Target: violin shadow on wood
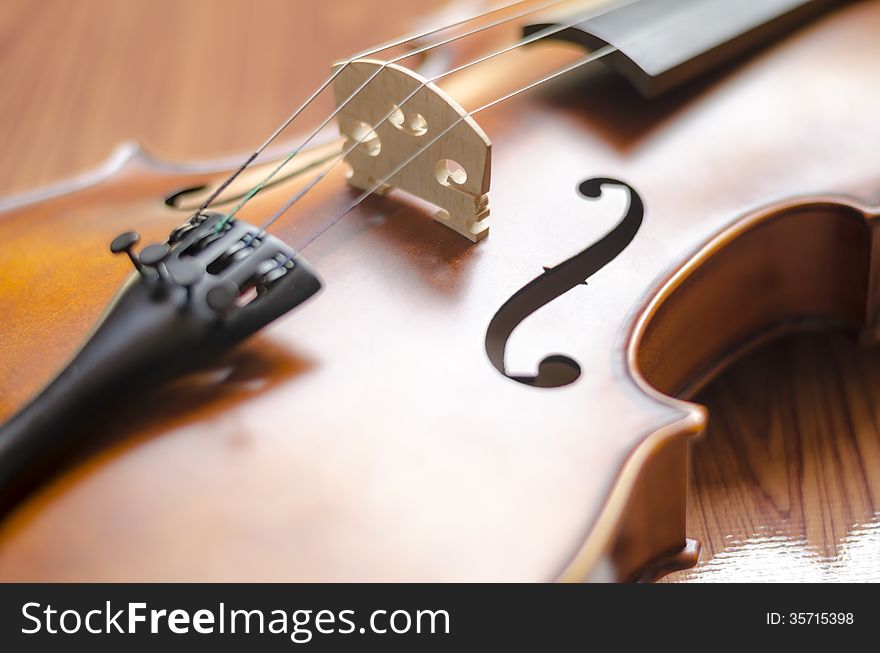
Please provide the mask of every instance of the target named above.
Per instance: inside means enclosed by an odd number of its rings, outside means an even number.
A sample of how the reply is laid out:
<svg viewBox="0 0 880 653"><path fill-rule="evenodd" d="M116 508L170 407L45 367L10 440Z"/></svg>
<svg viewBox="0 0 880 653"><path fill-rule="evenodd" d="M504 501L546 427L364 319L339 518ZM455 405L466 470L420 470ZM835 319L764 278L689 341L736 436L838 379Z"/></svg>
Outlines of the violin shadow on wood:
<svg viewBox="0 0 880 653"><path fill-rule="evenodd" d="M436 210L426 203L403 192L395 190L383 197L374 197L364 202L366 217L361 218L361 227L370 230L379 251L374 260L384 266L392 260L402 258L409 264L398 268L395 276L399 278L403 275L421 284L430 293L454 297L470 279L468 272L469 264L478 253L482 245L472 243L436 221L431 216Z"/></svg>
<svg viewBox="0 0 880 653"><path fill-rule="evenodd" d="M543 100L564 112L573 119L589 127L590 131L619 152L624 153L634 150L655 131L659 130L666 121L680 116L686 105L697 102L714 88L723 86L727 77L736 71L736 65L725 66L709 77L701 77L685 84L657 98L648 99L639 94L626 80L607 68L599 67L575 72L581 77L575 84L558 84L549 86L540 94Z"/></svg>
<svg viewBox="0 0 880 653"><path fill-rule="evenodd" d="M108 401L108 409L79 426L69 438L43 459L22 482L5 489L0 499L0 517L15 508L16 504L46 478L105 452L101 455L117 455L154 437L174 437L170 432L217 416L239 404L266 393L283 383L288 383L311 369L313 362L274 342L267 336L256 336L250 341L216 360L179 379L143 393L131 401L115 405ZM247 443L240 438L225 444L237 447ZM125 437L136 432L138 437Z"/></svg>
<svg viewBox="0 0 880 653"><path fill-rule="evenodd" d="M228 354L179 380L157 389L152 400L163 407L164 415L160 418L163 431L169 424L180 426L216 415L239 403L246 401L268 392L282 383L289 383L299 376L308 373L314 363L310 360L273 341L269 336L258 335L242 346L235 349ZM137 423L135 430L152 434L151 424L158 421L151 414L133 407L118 419L134 419ZM133 430L130 420L125 426L127 431Z"/></svg>

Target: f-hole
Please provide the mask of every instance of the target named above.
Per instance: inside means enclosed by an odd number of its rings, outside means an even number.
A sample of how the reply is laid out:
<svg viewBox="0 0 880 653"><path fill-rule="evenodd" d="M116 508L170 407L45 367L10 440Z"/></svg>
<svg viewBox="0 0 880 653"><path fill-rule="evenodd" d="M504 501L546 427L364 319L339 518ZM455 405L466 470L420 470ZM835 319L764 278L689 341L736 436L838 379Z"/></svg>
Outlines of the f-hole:
<svg viewBox="0 0 880 653"><path fill-rule="evenodd" d="M207 185L203 184L183 188L176 191L167 196L164 200L165 205L172 208L181 208L186 199L189 195L201 192L207 189Z"/></svg>
<svg viewBox="0 0 880 653"><path fill-rule="evenodd" d="M577 286L584 285L589 278L616 258L631 242L642 224L644 208L641 198L631 186L620 180L609 178L590 178L578 184L578 192L585 198L600 199L605 185L621 186L628 191L629 201L625 213L610 231L592 245L553 268L545 268L543 273L525 285L505 302L495 314L488 327L485 340L485 347L489 359L497 370L512 380L532 386L546 388L560 387L575 382L581 374L581 365L571 357L558 353L545 356L537 365L537 374L533 376L510 375L505 368L505 354L508 340L518 325L531 314Z"/></svg>

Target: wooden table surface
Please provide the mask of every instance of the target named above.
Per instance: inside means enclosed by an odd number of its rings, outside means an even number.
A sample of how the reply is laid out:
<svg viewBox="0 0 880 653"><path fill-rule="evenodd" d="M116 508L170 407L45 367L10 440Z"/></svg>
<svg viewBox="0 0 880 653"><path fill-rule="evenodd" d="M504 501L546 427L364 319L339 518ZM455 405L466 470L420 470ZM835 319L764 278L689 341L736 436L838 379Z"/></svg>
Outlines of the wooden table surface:
<svg viewBox="0 0 880 653"><path fill-rule="evenodd" d="M860 347L849 334L799 334L761 348L731 366L696 398L710 409L709 430L693 448L687 533L704 544L698 567L671 575L666 580L733 582L838 582L880 581L880 404L880 349Z"/></svg>
<svg viewBox="0 0 880 653"><path fill-rule="evenodd" d="M95 167L123 140L136 140L159 158L178 161L226 156L252 149L302 98L303 89L314 88L326 75L330 61L412 29L414 16L440 6L441 1L335 0L43 0L5 0L0 6L0 84L4 90L0 104L0 196L33 187ZM670 576L669 580L880 580L880 409L880 353L857 348L846 336L800 336L762 348L726 372L698 397L711 408L710 432L694 448L688 531L705 544L697 568Z"/></svg>

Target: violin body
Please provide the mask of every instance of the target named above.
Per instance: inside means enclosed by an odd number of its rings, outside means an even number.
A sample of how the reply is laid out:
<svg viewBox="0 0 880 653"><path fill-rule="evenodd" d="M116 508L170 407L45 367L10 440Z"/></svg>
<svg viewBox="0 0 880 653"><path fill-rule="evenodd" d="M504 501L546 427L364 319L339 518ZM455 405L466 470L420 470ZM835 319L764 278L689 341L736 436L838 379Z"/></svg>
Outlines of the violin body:
<svg viewBox="0 0 880 653"><path fill-rule="evenodd" d="M492 140L491 235L475 244L437 223L423 205L395 193L369 199L299 250L322 279L322 293L206 368L93 418L94 445L17 505L0 525L0 578L7 580L153 581L628 580L649 577L694 560L685 522L688 443L706 428L707 411L687 399L727 364L758 343L787 330L843 324L872 340L877 316L877 198L880 187L880 124L873 109L880 101L874 68L880 57L880 2L859 2L834 10L741 61L649 101L601 64L480 115L479 125ZM192 167L159 162L131 148L90 178L7 200L0 215L1 417L9 417L46 383L86 337L132 268L124 258L110 256L106 247L119 232L138 230L146 242L160 241L190 214L193 196L220 183L235 166ZM293 244L352 202L341 166L271 232ZM242 218L257 224L293 193L308 175L269 187L242 210Z"/></svg>

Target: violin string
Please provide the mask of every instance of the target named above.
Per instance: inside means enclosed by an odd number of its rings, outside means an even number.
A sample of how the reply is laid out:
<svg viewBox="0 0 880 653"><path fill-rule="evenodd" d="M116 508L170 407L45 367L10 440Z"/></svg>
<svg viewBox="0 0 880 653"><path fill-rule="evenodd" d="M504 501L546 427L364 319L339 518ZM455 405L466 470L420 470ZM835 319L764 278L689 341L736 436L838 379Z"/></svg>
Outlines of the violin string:
<svg viewBox="0 0 880 653"><path fill-rule="evenodd" d="M238 168L217 187L199 207L194 213L192 217L197 216L211 205L228 186L244 172L265 150L272 143L316 100L349 65L358 59L375 55L383 51L397 47L432 36L439 33L497 13L506 11L516 6L526 3L530 0L521 0L499 7L438 27L406 35L360 52L348 58L293 112L242 162Z"/></svg>
<svg viewBox="0 0 880 653"><path fill-rule="evenodd" d="M587 55L528 84L508 93L464 114L439 133L430 141L397 166L389 173L355 198L349 206L302 243L297 245L300 251L336 224L366 199L389 182L395 176L414 161L459 124L469 118L517 96L622 49L633 45L672 24L673 25L690 17L691 10L658 22L640 33L617 46L607 45ZM272 224L284 214L292 203L288 202L267 220L267 226Z"/></svg>
<svg viewBox="0 0 880 653"><path fill-rule="evenodd" d="M217 226L219 230L240 211L243 207L269 184L318 134L388 66L429 51L449 44L538 12L543 11L571 0L551 0L542 4L463 33L416 49L384 62L324 119L310 134L258 183L250 189ZM354 58L341 65L321 87L312 96L312 100L330 85L345 68L357 60ZM197 215L208 207L213 200L223 191L219 187L195 213ZM509 9L524 2L510 4L491 13ZM240 170L243 171L253 160L254 156L244 163ZM487 15L483 14L464 22L471 22ZM225 189L231 183L231 179L222 185ZM304 106L294 116L299 115Z"/></svg>
<svg viewBox="0 0 880 653"><path fill-rule="evenodd" d="M507 47L495 51L424 80L368 130L365 135L349 144L346 148L329 159L332 163L312 179L296 194L292 197L262 225L262 229L266 229L304 197L350 154L367 140L398 111L402 109L418 92L428 85L444 78L560 32L586 20L592 19L614 10L639 2L641 0L621 0L612 7L587 15L579 15L576 19L557 25L552 25L536 32ZM229 215L234 215L240 207L236 207Z"/></svg>
<svg viewBox="0 0 880 653"><path fill-rule="evenodd" d="M531 83L464 114L439 133L428 143L405 160L384 177L368 189L364 191L344 210L298 247L300 251L337 223L368 197L387 184L387 182L409 165L460 123L469 118L500 103L516 96L592 62L596 61L618 50L616 46L608 45L590 54ZM292 203L288 202L272 215L263 227L264 230L284 215Z"/></svg>

